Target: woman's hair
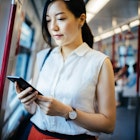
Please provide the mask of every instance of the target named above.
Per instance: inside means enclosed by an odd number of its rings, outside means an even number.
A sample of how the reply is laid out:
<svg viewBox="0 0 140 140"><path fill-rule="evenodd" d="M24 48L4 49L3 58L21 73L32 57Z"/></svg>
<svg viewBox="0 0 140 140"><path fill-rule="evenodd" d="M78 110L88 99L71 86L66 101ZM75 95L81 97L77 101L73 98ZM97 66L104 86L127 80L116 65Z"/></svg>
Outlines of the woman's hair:
<svg viewBox="0 0 140 140"><path fill-rule="evenodd" d="M67 7L76 18L79 18L83 13L86 14L85 4L83 0L63 0L65 3ZM47 26L46 15L49 4L57 0L47 0L45 4L44 11L43 9L42 25L42 32L44 40L51 46L52 46L51 43L51 36L48 30ZM82 35L83 41L87 43L91 48L93 47L93 43L94 41L93 36L89 27L86 22L86 20L82 28Z"/></svg>

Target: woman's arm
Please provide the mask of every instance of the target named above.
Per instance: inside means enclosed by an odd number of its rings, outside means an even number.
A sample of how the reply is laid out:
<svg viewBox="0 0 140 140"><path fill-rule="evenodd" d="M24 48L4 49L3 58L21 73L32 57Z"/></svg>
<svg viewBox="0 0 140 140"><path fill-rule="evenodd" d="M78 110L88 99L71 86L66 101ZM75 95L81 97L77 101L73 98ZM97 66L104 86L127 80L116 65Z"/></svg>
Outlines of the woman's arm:
<svg viewBox="0 0 140 140"><path fill-rule="evenodd" d="M98 103L99 113L91 114L83 112L79 110L77 110L78 116L76 120L75 121L76 123L89 130L94 131L109 133L113 132L115 126L116 114L115 98L114 89L114 76L112 67L111 63L109 59L105 59L104 63L100 72L100 73L97 86L97 91L96 91Z"/></svg>

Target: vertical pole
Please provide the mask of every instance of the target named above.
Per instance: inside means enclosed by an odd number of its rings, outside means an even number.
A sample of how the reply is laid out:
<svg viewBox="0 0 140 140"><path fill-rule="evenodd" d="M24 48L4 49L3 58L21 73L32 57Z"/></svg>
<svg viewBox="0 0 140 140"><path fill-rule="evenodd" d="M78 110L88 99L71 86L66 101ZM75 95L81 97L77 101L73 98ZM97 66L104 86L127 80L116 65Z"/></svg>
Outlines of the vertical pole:
<svg viewBox="0 0 140 140"><path fill-rule="evenodd" d="M139 92L139 84L140 70L140 24L138 27L138 46L137 59L137 89L136 90L138 94Z"/></svg>
<svg viewBox="0 0 140 140"><path fill-rule="evenodd" d="M6 36L6 38L4 50L2 61L2 65L0 73L0 79L1 77L0 84L0 108L1 108L3 93L5 80L7 69L9 56L11 44L13 30L15 17L16 13L16 4L15 0L12 0L11 3L10 11L9 16L8 26Z"/></svg>
<svg viewBox="0 0 140 140"><path fill-rule="evenodd" d="M116 39L115 33L112 37L112 64L114 69L115 65L115 45L116 41L115 43Z"/></svg>
<svg viewBox="0 0 140 140"><path fill-rule="evenodd" d="M98 51L101 51L102 47L102 41L101 39L98 43Z"/></svg>
<svg viewBox="0 0 140 140"><path fill-rule="evenodd" d="M137 91L136 100L136 112L135 116L136 114L135 119L135 140L138 140L139 138L138 134L139 135L138 131L139 127L138 129L139 121L139 85L140 71L140 24L138 27L138 44L137 59L137 80L136 93Z"/></svg>
<svg viewBox="0 0 140 140"><path fill-rule="evenodd" d="M10 52L11 44L12 36L14 24L16 12L16 0L12 0L11 3L9 17L7 30L5 43L3 56L2 61L2 65L0 73L0 110L1 108L3 95L4 87L5 80L7 69L9 56ZM3 124L2 120L3 120L0 115L0 140L2 137L2 122Z"/></svg>

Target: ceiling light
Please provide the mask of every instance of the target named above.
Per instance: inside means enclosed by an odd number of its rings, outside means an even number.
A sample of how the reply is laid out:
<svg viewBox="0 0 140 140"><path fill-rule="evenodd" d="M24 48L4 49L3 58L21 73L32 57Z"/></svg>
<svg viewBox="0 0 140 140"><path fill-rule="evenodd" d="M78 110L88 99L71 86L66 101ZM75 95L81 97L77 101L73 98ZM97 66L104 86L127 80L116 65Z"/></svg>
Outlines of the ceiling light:
<svg viewBox="0 0 140 140"><path fill-rule="evenodd" d="M136 21L133 21L129 24L131 28L139 25L140 23L140 21L138 20L134 20Z"/></svg>
<svg viewBox="0 0 140 140"><path fill-rule="evenodd" d="M101 37L100 36L96 36L95 38L94 36L94 42L97 42L101 40Z"/></svg>
<svg viewBox="0 0 140 140"><path fill-rule="evenodd" d="M98 28L98 32L100 35L103 31L102 27L100 25Z"/></svg>
<svg viewBox="0 0 140 140"><path fill-rule="evenodd" d="M117 28L115 29L114 30L115 34L121 33L121 28Z"/></svg>
<svg viewBox="0 0 140 140"><path fill-rule="evenodd" d="M86 4L87 18L87 22L89 22L102 8L111 0L89 0L87 4ZM90 16L90 17L87 16L91 15Z"/></svg>
<svg viewBox="0 0 140 140"><path fill-rule="evenodd" d="M115 27L117 26L117 20L114 16L112 19L112 26Z"/></svg>
<svg viewBox="0 0 140 140"><path fill-rule="evenodd" d="M86 18L87 24L90 20L91 22L91 19L96 15L91 14L93 13L88 13L87 11L86 17L87 16Z"/></svg>
<svg viewBox="0 0 140 140"><path fill-rule="evenodd" d="M128 25L124 25L121 27L122 31L125 31L130 29Z"/></svg>
<svg viewBox="0 0 140 140"><path fill-rule="evenodd" d="M112 31L110 31L101 35L101 39L102 39L108 38L114 35L114 32Z"/></svg>

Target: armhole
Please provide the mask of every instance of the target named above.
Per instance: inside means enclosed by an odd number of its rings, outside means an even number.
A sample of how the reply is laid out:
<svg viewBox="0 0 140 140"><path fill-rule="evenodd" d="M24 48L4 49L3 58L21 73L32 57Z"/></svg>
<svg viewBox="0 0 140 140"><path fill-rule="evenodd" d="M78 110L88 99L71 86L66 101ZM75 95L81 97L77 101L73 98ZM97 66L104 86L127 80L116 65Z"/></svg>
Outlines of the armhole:
<svg viewBox="0 0 140 140"><path fill-rule="evenodd" d="M52 49L47 50L49 49L46 50L45 52L43 49L44 53L43 52L39 52L39 54L37 54L37 58L35 64L33 76L32 81L32 85L35 86L36 86L40 71L41 71L44 64L46 60L50 53L51 53Z"/></svg>
<svg viewBox="0 0 140 140"><path fill-rule="evenodd" d="M41 65L40 70L41 71L43 67L46 60L50 54L52 50L51 47L45 56L43 60Z"/></svg>
<svg viewBox="0 0 140 140"><path fill-rule="evenodd" d="M98 100L97 91L97 87L96 89L94 99L94 103L93 101L94 105L94 109L96 113L99 113ZM109 56L104 55L103 60L102 58L101 62L98 75L97 78L98 76L97 81L98 84L98 79L100 75L101 70L104 63L108 57ZM97 86L97 85L96 84L96 86Z"/></svg>

